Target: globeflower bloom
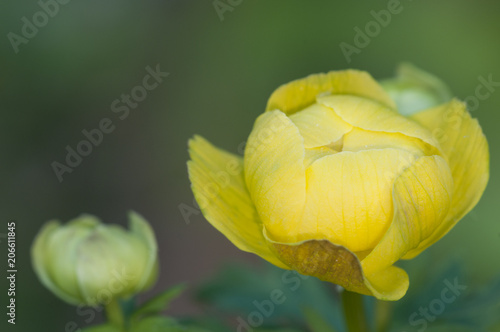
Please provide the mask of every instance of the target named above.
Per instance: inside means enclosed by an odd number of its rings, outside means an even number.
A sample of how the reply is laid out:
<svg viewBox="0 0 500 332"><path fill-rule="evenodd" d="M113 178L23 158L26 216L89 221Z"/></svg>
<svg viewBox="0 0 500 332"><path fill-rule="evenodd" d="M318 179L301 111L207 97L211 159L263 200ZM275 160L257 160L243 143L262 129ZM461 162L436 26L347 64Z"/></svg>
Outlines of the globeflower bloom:
<svg viewBox="0 0 500 332"><path fill-rule="evenodd" d="M130 297L149 288L156 281L158 274L158 264L157 245L153 231L148 223L139 215L133 212L129 214L130 222L130 232L117 225L107 225L102 223L96 217L89 215L82 215L62 226L59 221L50 221L45 225L35 239L32 249L32 261L33 267L42 284L61 299L71 304L95 306L102 304L108 304L114 300Z"/></svg>
<svg viewBox="0 0 500 332"><path fill-rule="evenodd" d="M256 254L279 267L292 270L343 286L347 290L386 300L397 300L404 296L409 286L408 273L394 265L399 259L411 259L440 239L477 204L487 184L489 176L489 155L487 142L477 121L471 118L464 103L455 100L423 110L400 113L393 99L367 72L347 70L314 75L282 85L270 97L265 112L258 117L247 142L243 158L217 148L198 135L189 142L190 160L187 165L195 197L206 219L240 249Z"/></svg>

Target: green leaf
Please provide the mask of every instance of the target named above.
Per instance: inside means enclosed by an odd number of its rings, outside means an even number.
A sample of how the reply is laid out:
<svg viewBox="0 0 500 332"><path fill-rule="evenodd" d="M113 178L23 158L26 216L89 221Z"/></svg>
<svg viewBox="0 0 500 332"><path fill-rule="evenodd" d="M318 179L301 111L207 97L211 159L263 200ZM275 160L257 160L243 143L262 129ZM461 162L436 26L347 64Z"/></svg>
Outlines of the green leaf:
<svg viewBox="0 0 500 332"><path fill-rule="evenodd" d="M180 284L169 289L152 298L140 307L134 312L132 316L132 320L136 320L141 316L150 315L154 315L159 313L168 308L171 301L179 296L186 288L186 284Z"/></svg>
<svg viewBox="0 0 500 332"><path fill-rule="evenodd" d="M164 332L162 331L168 332L181 331L183 330L178 329L178 323L173 319L168 317L158 316L148 317L144 319L134 322L130 328L130 332Z"/></svg>
<svg viewBox="0 0 500 332"><path fill-rule="evenodd" d="M312 309L306 306L303 310L306 320L311 330L311 332L336 332L336 330L327 323L321 315Z"/></svg>
<svg viewBox="0 0 500 332"><path fill-rule="evenodd" d="M480 332L475 328L473 328L466 326L451 324L440 324L442 325L432 326L426 331L429 332L448 332L452 331L455 332Z"/></svg>
<svg viewBox="0 0 500 332"><path fill-rule="evenodd" d="M130 332L210 332L210 331L196 327L188 327L180 325L175 319L169 317L157 316L151 316L153 317L148 317L139 321L134 322L131 327Z"/></svg>
<svg viewBox="0 0 500 332"><path fill-rule="evenodd" d="M392 321L393 331L398 332L404 331L411 332L416 331L423 323L418 324L412 328L410 318L413 314L413 323L417 320L421 322L425 321L430 328L426 332L432 331L431 327L437 331L447 331L441 324L453 324L462 328L448 331L475 331L479 332L488 331L500 331L500 327L496 330L493 326L500 323L500 275L488 284L484 285L479 285L471 280L472 273L466 274L464 268L460 263L460 259L450 259L444 264L440 261L431 260L434 253L430 250L414 260L402 263L408 272L413 282L406 296L394 306L395 310ZM448 284L453 284L456 282L467 287L466 291L462 289L458 295L451 293L452 301L443 301L442 297L445 290L449 288ZM420 309L429 311L432 303L442 303L443 311L432 315L432 322L423 316Z"/></svg>
<svg viewBox="0 0 500 332"><path fill-rule="evenodd" d="M311 308L321 315L325 321L339 331L344 331L340 305L336 298L337 294L331 284L323 282L313 277L303 276L294 271L280 269L268 263L262 270L240 264L231 264L222 269L217 275L197 289L197 299L205 303L218 314L223 313L231 324L238 324L237 318L246 320L251 313L269 309L262 308L262 303L268 308L273 293L279 292L284 300L272 306L271 313L265 315L261 328L291 327L301 328L306 326L306 320L301 308L306 306Z"/></svg>
<svg viewBox="0 0 500 332"><path fill-rule="evenodd" d="M484 327L491 325L500 323L500 275L497 279L492 281L491 284L485 285L478 289L473 289L466 298L457 298L457 305L452 306L443 316L445 320L464 324L481 326Z"/></svg>
<svg viewBox="0 0 500 332"><path fill-rule="evenodd" d="M286 328L279 328L277 329L254 329L254 332L303 332L303 330L292 329Z"/></svg>
<svg viewBox="0 0 500 332"><path fill-rule="evenodd" d="M225 332L234 332L234 328L228 327L220 318L213 316L202 316L198 315L194 317L185 317L179 320L180 324L187 327L202 327L210 331Z"/></svg>
<svg viewBox="0 0 500 332"><path fill-rule="evenodd" d="M495 332L500 331L500 322L497 324L493 325L489 327L488 332Z"/></svg>
<svg viewBox="0 0 500 332"><path fill-rule="evenodd" d="M123 330L113 325L109 324L105 324L101 325L93 326L83 329L83 332L124 332Z"/></svg>

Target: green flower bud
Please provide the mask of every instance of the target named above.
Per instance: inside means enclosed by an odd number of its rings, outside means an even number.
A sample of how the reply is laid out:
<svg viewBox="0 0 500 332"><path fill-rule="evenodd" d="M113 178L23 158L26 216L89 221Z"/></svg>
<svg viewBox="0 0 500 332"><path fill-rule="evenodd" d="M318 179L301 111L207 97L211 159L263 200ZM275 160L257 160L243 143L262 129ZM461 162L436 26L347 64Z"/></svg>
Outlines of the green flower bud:
<svg viewBox="0 0 500 332"><path fill-rule="evenodd" d="M420 111L448 102L452 99L452 95L447 85L437 77L418 68L413 65L406 63L402 63L397 70L397 74L395 78L387 79L380 82L384 89L396 103L398 112L405 116L409 116Z"/></svg>
<svg viewBox="0 0 500 332"><path fill-rule="evenodd" d="M63 300L74 305L82 304L94 306L108 303L113 299L126 298L143 291L152 286L158 277L158 264L157 245L153 231L149 224L138 214L131 212L129 216L129 222L130 232L120 226L102 224L98 218L90 215L82 215L62 226L59 221L51 221L44 225L42 229L36 237L32 247L32 261L33 267L40 280L46 287Z"/></svg>

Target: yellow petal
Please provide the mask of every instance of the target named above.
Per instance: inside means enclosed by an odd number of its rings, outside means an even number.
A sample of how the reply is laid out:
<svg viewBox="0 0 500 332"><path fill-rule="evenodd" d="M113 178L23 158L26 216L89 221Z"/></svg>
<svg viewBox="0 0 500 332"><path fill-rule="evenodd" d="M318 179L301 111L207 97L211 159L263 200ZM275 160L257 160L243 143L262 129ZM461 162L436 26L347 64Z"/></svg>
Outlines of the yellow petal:
<svg viewBox="0 0 500 332"><path fill-rule="evenodd" d="M282 268L287 268L271 251L262 233L263 227L246 188L243 173L243 163L242 158L216 148L201 137L197 136L189 142L189 150L191 159L188 163L189 176L195 197L206 219L218 230L222 233L235 245L241 250L253 253Z"/></svg>
<svg viewBox="0 0 500 332"><path fill-rule="evenodd" d="M346 122L356 127L366 130L393 133L399 133L411 137L417 138L434 147L439 148L439 144L428 130L417 123L385 107L366 98L349 96L328 96L318 98L318 103L331 108L338 115Z"/></svg>
<svg viewBox="0 0 500 332"><path fill-rule="evenodd" d="M449 215L446 220L428 239L421 243L418 249L412 251L404 258L412 258L441 238L462 218L476 205L485 189L489 178L489 153L487 141L476 119L472 119L466 108L465 104L454 99L450 103L415 114L413 118L431 131L436 136L440 143L443 151L447 157L451 170L454 182L453 201Z"/></svg>
<svg viewBox="0 0 500 332"><path fill-rule="evenodd" d="M301 135L304 139L304 146L307 148L316 148L334 143L341 139L345 133L349 132L353 127L345 122L329 108L318 104L315 104L305 109L290 116L291 121L298 127Z"/></svg>
<svg viewBox="0 0 500 332"><path fill-rule="evenodd" d="M336 95L337 94L361 96L371 99L390 108L395 109L395 105L393 101L378 83L366 72L355 70L346 70L342 71L334 71L324 74L325 73L311 75L302 79L296 80L281 86L272 93L265 110L269 111L278 109L289 115L294 113L311 105L316 102L316 97L320 94L328 93Z"/></svg>
<svg viewBox="0 0 500 332"><path fill-rule="evenodd" d="M448 213L451 202L451 195L453 188L453 182L447 162L441 156L426 156L419 159L399 176L395 182L393 191L394 207L394 214L392 222L387 232L370 254L363 259L361 263L366 276L370 280L371 276L380 272L392 265L410 250L416 248L422 240L426 239L444 220Z"/></svg>
<svg viewBox="0 0 500 332"><path fill-rule="evenodd" d="M305 167L304 162L305 152L303 140L298 129L284 113L276 110L262 114L257 120L249 137L245 151L244 164L244 170L247 187L261 219L269 232L273 235L289 234L302 214L305 202Z"/></svg>
<svg viewBox="0 0 500 332"><path fill-rule="evenodd" d="M409 285L409 278L407 273L402 269L395 266L390 266L385 269L373 274L369 276L365 276L365 283L376 298L380 300L393 301L399 300L405 295Z"/></svg>
<svg viewBox="0 0 500 332"><path fill-rule="evenodd" d="M323 157L312 164L307 170L307 202L303 218L296 222L292 230L285 234L279 234L279 241L286 243L315 239L324 239L336 244L343 246L354 252L370 250L377 244L387 230L392 220L392 189L395 179L419 157L403 150L393 149L381 149L379 150L365 150L358 152L343 152Z"/></svg>
<svg viewBox="0 0 500 332"><path fill-rule="evenodd" d="M355 152L363 150L392 148L404 150L410 152L415 155L421 156L434 154L436 148L433 148L419 139L406 136L400 133L392 133L371 131L358 128L355 128L345 135L343 141L343 146L342 150Z"/></svg>
<svg viewBox="0 0 500 332"><path fill-rule="evenodd" d="M329 155L330 155L341 152L336 149L324 146L320 147L307 149L305 149L305 157L304 164L306 168L310 166L311 164L317 160Z"/></svg>

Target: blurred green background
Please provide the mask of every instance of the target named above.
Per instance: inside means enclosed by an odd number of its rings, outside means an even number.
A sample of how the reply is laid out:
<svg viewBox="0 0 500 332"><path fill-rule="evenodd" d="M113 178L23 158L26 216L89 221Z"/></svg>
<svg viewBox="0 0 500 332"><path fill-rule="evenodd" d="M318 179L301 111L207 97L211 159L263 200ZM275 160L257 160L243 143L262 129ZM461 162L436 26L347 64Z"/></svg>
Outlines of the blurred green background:
<svg viewBox="0 0 500 332"><path fill-rule="evenodd" d="M184 219L178 207L194 206L187 176L187 140L195 133L234 153L246 138L256 117L263 111L268 96L278 85L312 73L349 68L368 70L377 80L392 76L398 62L408 61L442 78L460 99L474 94L480 76L500 82L500 1L433 0L402 1L402 10L348 64L339 46L342 41L353 45L356 25L362 29L373 18L369 12L386 9L389 1L306 1L290 0L256 1L244 0L220 19L211 1L150 0L144 1L72 1L59 7L59 12L15 53L7 36L9 32L21 34L23 16L30 18L41 9L36 1L3 0L0 4L1 51L0 101L2 109L0 123L1 178L0 203L0 233L6 233L6 222L17 219L18 261L17 325L7 331L64 331L66 322L75 321L81 328L87 325L73 307L64 304L42 287L31 269L29 251L33 238L44 222L54 218L66 221L84 212L94 214L108 222L126 224L126 211L132 209L144 215L154 226L159 243L162 267L158 290L185 280L194 285L213 274L223 263L232 260L261 264L259 259L239 251L197 214ZM476 286L485 283L499 273L500 231L499 215L500 181L498 173L500 137L499 88L472 113L478 118L489 141L491 156L491 179L481 202L451 233L431 249L432 255L443 260L453 257L464 261L467 270ZM81 164L59 182L51 167L53 161L64 162L66 145L75 147L84 137L80 131L95 129L102 118L110 118L116 126ZM122 120L110 110L112 102L142 82L147 66L157 66L171 74ZM0 280L1 308L6 306L6 240L0 237ZM170 312L180 316L204 311L185 295ZM0 328L3 332L7 319L2 311Z"/></svg>

